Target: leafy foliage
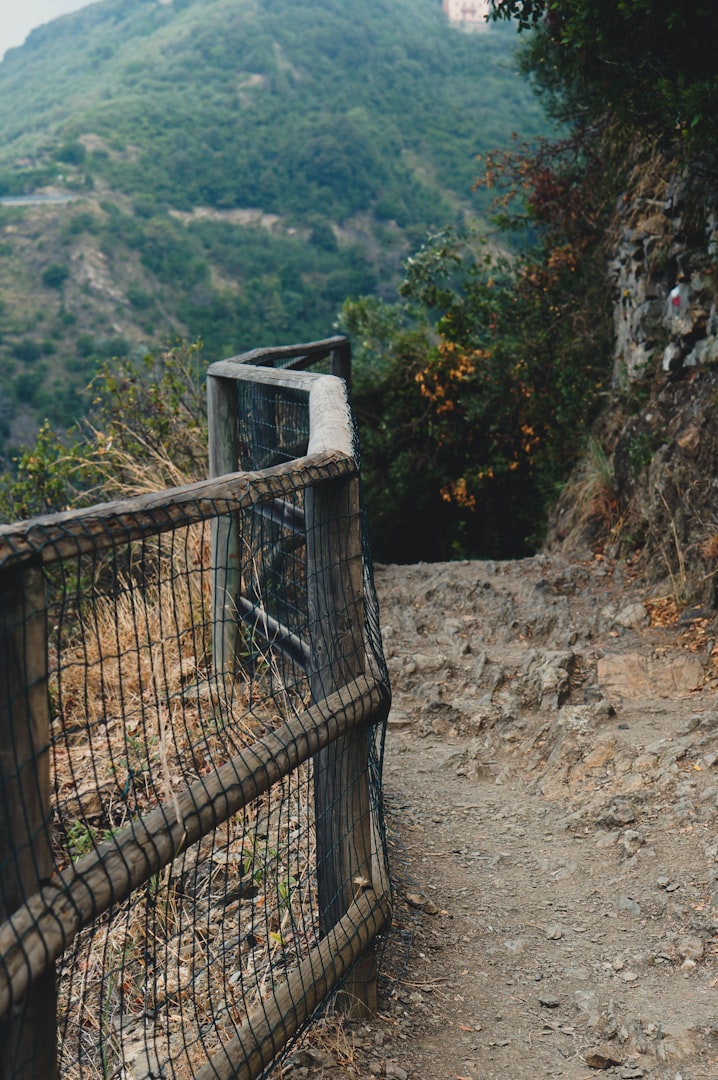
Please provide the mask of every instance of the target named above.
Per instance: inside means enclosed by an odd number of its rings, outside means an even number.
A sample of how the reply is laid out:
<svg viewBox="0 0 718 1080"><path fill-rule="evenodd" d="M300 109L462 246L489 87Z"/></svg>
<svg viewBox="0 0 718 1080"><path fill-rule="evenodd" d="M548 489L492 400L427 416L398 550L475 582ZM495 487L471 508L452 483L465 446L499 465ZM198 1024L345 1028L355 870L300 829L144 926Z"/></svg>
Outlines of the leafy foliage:
<svg viewBox="0 0 718 1080"><path fill-rule="evenodd" d="M521 28L535 30L523 65L552 99L556 111L565 119L589 123L608 114L621 126L658 139L670 151L704 159L714 167L718 162L715 134L715 117L718 104L718 59L714 45L718 29L718 8L709 2L686 5L665 0L530 0L495 0L495 18L517 20Z"/></svg>
<svg viewBox="0 0 718 1080"><path fill-rule="evenodd" d="M370 517L379 557L401 561L472 555L514 557L536 549L548 509L582 449L605 384L609 346L608 296L604 280L601 235L613 188L603 180L605 160L591 157L585 144L569 141L529 156L521 154L490 158L488 174L493 183L500 174L511 183L500 203L502 223L525 235L528 223L534 228L535 245L512 257L491 249L485 241L456 231L439 233L407 263L402 305L391 310L366 301L345 306L344 326L358 338L368 374L359 380L354 397L361 430ZM523 190L528 198L513 212L511 196ZM593 186L582 183L587 170L593 174Z"/></svg>
<svg viewBox="0 0 718 1080"><path fill-rule="evenodd" d="M207 428L204 382L205 361L200 345L179 344L173 348L135 361L113 362L102 367L92 384L92 402L89 417L60 438L45 421L32 447L23 450L15 457L12 468L0 475L0 520L14 521L107 499L187 483L206 474Z"/></svg>
<svg viewBox="0 0 718 1080"><path fill-rule="evenodd" d="M402 305L389 305L371 296L345 302L339 325L352 337L355 375L352 400L360 431L364 488L373 548L378 558L394 562L412 562L451 553L450 509L442 502L439 491L444 473L436 455L436 441L431 438L431 419L429 405L422 397L417 380L431 351L431 329L425 318Z"/></svg>
<svg viewBox="0 0 718 1080"><path fill-rule="evenodd" d="M13 471L0 474L0 521L24 520L31 517L67 508L74 499L75 491L73 483L74 463L73 455L45 421L39 431L33 446L24 450L15 458Z"/></svg>

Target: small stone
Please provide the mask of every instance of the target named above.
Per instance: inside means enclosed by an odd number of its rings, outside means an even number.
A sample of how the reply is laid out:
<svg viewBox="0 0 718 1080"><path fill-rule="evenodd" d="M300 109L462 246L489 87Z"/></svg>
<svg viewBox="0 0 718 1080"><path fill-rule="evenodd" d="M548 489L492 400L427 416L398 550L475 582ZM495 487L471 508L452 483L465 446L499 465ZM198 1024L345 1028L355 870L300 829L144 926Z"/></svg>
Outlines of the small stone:
<svg viewBox="0 0 718 1080"><path fill-rule="evenodd" d="M619 1065L623 1064L622 1059L616 1056L616 1052L611 1048L604 1046L600 1046L590 1049L584 1056L584 1060L589 1067L594 1069L603 1070Z"/></svg>
<svg viewBox="0 0 718 1080"><path fill-rule="evenodd" d="M616 905L619 911L624 911L629 913L638 915L641 914L641 908L638 902L629 897L624 896L619 898Z"/></svg>
<svg viewBox="0 0 718 1080"><path fill-rule="evenodd" d="M547 997L540 997L539 1002L542 1007L549 1009L554 1009L559 1007L560 1003L559 999L554 997Z"/></svg>
<svg viewBox="0 0 718 1080"><path fill-rule="evenodd" d="M570 980L588 981L592 975L588 968L580 966L572 966L565 969L565 974Z"/></svg>
<svg viewBox="0 0 718 1080"><path fill-rule="evenodd" d="M703 942L698 936L688 935L681 938L677 944L677 950L679 955L683 960L692 961L700 960L703 956L704 952Z"/></svg>
<svg viewBox="0 0 718 1080"><path fill-rule="evenodd" d="M644 605L638 601L627 605L618 612L615 618L616 623L621 626L628 629L637 628L647 625L650 620L648 613Z"/></svg>
<svg viewBox="0 0 718 1080"><path fill-rule="evenodd" d="M508 939L505 943L505 947L506 951L513 955L520 955L526 952L530 946L530 942L525 938Z"/></svg>
<svg viewBox="0 0 718 1080"><path fill-rule="evenodd" d="M593 990L578 990L574 992L574 997L577 1007L581 1012L592 1013L597 1013L598 1009L598 998L596 994Z"/></svg>
<svg viewBox="0 0 718 1080"><path fill-rule="evenodd" d="M578 869L578 864L572 861L571 861L560 867L552 875L555 881L559 881L564 880L574 875Z"/></svg>
<svg viewBox="0 0 718 1080"><path fill-rule="evenodd" d="M290 1064L293 1070L304 1068L310 1068L313 1064L311 1055L306 1051L297 1051L291 1056L289 1064Z"/></svg>
<svg viewBox="0 0 718 1080"><path fill-rule="evenodd" d="M312 1063L315 1067L328 1068L335 1067L337 1063L335 1058L329 1051L313 1048L308 1051Z"/></svg>
<svg viewBox="0 0 718 1080"><path fill-rule="evenodd" d="M408 1080L409 1075L408 1072L395 1062L391 1061L387 1061L384 1068L385 1076L394 1080Z"/></svg>
<svg viewBox="0 0 718 1080"><path fill-rule="evenodd" d="M559 924L553 924L549 926L547 931L546 936L548 940L558 940L562 939L563 935L563 930Z"/></svg>
<svg viewBox="0 0 718 1080"><path fill-rule="evenodd" d="M602 849L610 847L617 843L620 838L620 833L617 829L600 835L596 838L596 847Z"/></svg>
<svg viewBox="0 0 718 1080"><path fill-rule="evenodd" d="M407 892L405 895L406 902L412 907L416 908L430 915L434 915L438 914L439 908L425 894L418 892Z"/></svg>
<svg viewBox="0 0 718 1080"><path fill-rule="evenodd" d="M397 710L392 710L387 722L388 727L392 730L397 731L406 729L411 727L413 723L413 717Z"/></svg>
<svg viewBox="0 0 718 1080"><path fill-rule="evenodd" d="M640 849L644 842L643 837L636 830L626 830L621 841L622 846L627 855L632 856Z"/></svg>
<svg viewBox="0 0 718 1080"><path fill-rule="evenodd" d="M665 875L660 875L657 879L656 883L659 888L666 889L670 883L670 878Z"/></svg>
<svg viewBox="0 0 718 1080"><path fill-rule="evenodd" d="M622 980L626 983L632 983L637 981L638 977L637 973L630 971L624 971L621 975Z"/></svg>
<svg viewBox="0 0 718 1080"><path fill-rule="evenodd" d="M623 826L632 824L636 818L635 810L629 801L625 799L616 799L604 814L599 819L599 824L610 827Z"/></svg>

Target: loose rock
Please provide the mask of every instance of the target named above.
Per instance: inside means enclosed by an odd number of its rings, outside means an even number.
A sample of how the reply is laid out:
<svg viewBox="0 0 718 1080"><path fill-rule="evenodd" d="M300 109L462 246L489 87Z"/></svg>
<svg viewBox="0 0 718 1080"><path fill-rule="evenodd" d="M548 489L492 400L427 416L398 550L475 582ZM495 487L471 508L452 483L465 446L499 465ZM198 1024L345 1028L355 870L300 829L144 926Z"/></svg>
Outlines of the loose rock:
<svg viewBox="0 0 718 1080"><path fill-rule="evenodd" d="M623 1058L618 1056L613 1048L602 1046L591 1048L584 1056L584 1060L589 1067L598 1070L604 1070L622 1064Z"/></svg>

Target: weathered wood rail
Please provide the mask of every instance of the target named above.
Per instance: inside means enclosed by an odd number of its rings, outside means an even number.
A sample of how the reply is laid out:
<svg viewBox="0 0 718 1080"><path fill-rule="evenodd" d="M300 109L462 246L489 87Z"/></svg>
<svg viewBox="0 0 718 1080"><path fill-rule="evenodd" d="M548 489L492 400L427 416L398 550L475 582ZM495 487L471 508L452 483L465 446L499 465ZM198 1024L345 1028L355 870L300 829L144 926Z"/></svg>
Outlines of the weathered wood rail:
<svg viewBox="0 0 718 1080"><path fill-rule="evenodd" d="M365 611L368 574L362 538L358 469L345 381L351 371L348 341L339 337L325 342L254 352L209 367L210 479L183 487L0 527L0 790L3 800L0 827L0 1074L2 1078L56 1077L54 966L83 930L305 762L313 762L320 940L197 1074L202 1079L236 1076L255 1080L343 978L344 1003L356 1013L376 1005L376 967L372 942L390 918L389 890L380 822L370 797L368 757L374 729L387 718L390 687L368 644ZM47 603L44 567L205 521L212 522L213 667L218 681L239 675L241 626L246 625L305 672L311 699L307 707L164 803L141 815L65 869L53 868L49 755L52 739L48 686ZM286 626L263 605L262 596L247 596L239 569L243 514L248 511L301 538L304 545L307 613L304 630ZM309 414L308 443L294 459L250 472L239 468L237 384L248 382L259 397L266 386L307 398ZM345 378L303 370L325 359ZM264 424L269 409L257 406Z"/></svg>

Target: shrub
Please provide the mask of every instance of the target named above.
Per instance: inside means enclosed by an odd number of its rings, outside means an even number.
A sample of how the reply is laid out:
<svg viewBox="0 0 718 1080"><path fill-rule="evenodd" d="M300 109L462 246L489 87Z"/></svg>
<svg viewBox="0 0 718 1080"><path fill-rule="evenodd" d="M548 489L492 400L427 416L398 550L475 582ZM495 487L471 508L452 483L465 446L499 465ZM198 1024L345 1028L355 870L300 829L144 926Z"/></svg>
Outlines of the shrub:
<svg viewBox="0 0 718 1080"><path fill-rule="evenodd" d="M594 146L582 139L540 149L532 155L500 155L488 161L488 183L504 178L509 189L500 195L498 219L524 243L514 255L501 254L480 238L450 229L436 235L407 262L402 304L393 310L365 300L345 305L342 324L358 341L355 399L362 443L368 512L379 558L431 559L458 556L511 557L531 553L542 538L549 507L583 449L589 424L596 414L609 367L610 349L609 297L605 279L601 226L614 200L612 172ZM524 246L528 229L533 230L533 246Z"/></svg>
<svg viewBox="0 0 718 1080"><path fill-rule="evenodd" d="M33 446L21 451L4 474L0 474L0 519L10 521L130 494L183 484L206 475L207 434L205 397L203 384L204 368L201 345L180 345L135 362L128 359L104 366L91 385L93 394L90 418L60 437L45 420Z"/></svg>
<svg viewBox="0 0 718 1080"><path fill-rule="evenodd" d="M43 284L47 287L55 289L61 289L70 273L69 268L65 265L54 263L48 266L43 273L42 278Z"/></svg>

